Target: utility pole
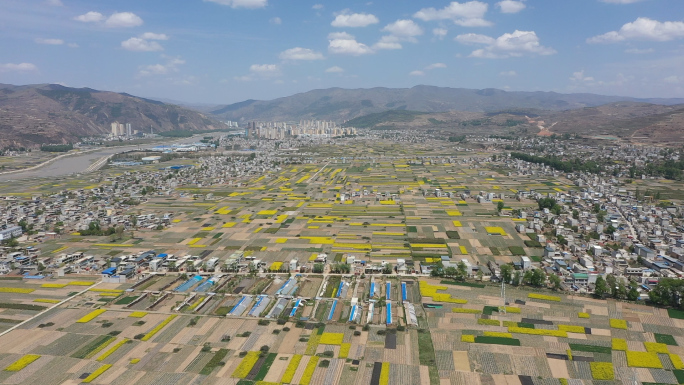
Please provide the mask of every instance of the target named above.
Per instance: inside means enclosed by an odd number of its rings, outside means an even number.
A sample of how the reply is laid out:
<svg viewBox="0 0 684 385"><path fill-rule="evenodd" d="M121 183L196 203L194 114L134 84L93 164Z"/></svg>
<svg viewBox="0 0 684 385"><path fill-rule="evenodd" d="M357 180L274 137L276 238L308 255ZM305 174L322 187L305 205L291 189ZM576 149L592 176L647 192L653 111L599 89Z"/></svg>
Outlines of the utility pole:
<svg viewBox="0 0 684 385"><path fill-rule="evenodd" d="M502 282L501 291L502 305L499 310L499 313L506 314L506 309L505 290L505 282L503 279Z"/></svg>

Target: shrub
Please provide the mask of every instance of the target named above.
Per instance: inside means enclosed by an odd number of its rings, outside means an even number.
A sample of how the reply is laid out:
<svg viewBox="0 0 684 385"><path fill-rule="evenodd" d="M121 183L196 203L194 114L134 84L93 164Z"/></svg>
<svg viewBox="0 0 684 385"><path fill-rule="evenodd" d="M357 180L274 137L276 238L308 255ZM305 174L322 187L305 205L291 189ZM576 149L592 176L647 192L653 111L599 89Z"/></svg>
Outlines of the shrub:
<svg viewBox="0 0 684 385"><path fill-rule="evenodd" d="M598 380L614 380L614 372L612 363L608 362L590 362L590 366L593 379Z"/></svg>
<svg viewBox="0 0 684 385"><path fill-rule="evenodd" d="M361 334L361 332L359 331L354 331L353 335L356 336L360 336Z"/></svg>
<svg viewBox="0 0 684 385"><path fill-rule="evenodd" d="M656 353L646 352L630 351L626 351L628 366L633 367L652 368L661 369L663 368L662 363Z"/></svg>
<svg viewBox="0 0 684 385"><path fill-rule="evenodd" d="M621 329L627 329L627 323L625 320L617 319L610 319L610 325L612 328Z"/></svg>
<svg viewBox="0 0 684 385"><path fill-rule="evenodd" d="M325 368L329 367L330 363L330 361L328 360L321 360L318 365L320 367Z"/></svg>
<svg viewBox="0 0 684 385"><path fill-rule="evenodd" d="M286 332L289 332L291 329L288 327L284 327L282 330Z"/></svg>

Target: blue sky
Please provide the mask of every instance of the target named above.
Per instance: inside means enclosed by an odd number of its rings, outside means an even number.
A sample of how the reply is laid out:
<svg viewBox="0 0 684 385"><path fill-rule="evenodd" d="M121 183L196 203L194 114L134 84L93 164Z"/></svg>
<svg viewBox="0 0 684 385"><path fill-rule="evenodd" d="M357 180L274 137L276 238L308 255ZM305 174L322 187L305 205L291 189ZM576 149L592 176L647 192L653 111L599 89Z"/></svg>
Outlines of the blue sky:
<svg viewBox="0 0 684 385"><path fill-rule="evenodd" d="M641 97L684 97L684 0L488 0L455 2L434 0L330 1L281 0L1 0L0 5L0 83L22 84L55 83L199 103L231 103L249 99L271 99L320 88L410 87L421 84L468 88L497 88L514 91L584 92Z"/></svg>

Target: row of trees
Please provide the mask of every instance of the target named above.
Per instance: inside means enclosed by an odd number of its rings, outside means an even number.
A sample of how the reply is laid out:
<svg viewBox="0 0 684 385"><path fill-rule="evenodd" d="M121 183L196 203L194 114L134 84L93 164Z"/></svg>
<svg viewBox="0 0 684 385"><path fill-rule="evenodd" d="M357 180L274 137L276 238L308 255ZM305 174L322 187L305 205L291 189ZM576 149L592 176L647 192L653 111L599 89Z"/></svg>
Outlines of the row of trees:
<svg viewBox="0 0 684 385"><path fill-rule="evenodd" d="M585 162L578 158L566 161L554 155L546 156L543 157L526 154L524 153L512 152L510 157L532 163L542 164L563 172L572 172L579 171L598 174L602 171L601 165L594 161L587 161Z"/></svg>
<svg viewBox="0 0 684 385"><path fill-rule="evenodd" d="M602 275L597 278L595 285L594 295L599 298L603 298L610 297L621 300L626 300L635 301L639 299L639 294L636 283L630 281L629 290L621 280L618 280L616 276L610 274L604 279Z"/></svg>

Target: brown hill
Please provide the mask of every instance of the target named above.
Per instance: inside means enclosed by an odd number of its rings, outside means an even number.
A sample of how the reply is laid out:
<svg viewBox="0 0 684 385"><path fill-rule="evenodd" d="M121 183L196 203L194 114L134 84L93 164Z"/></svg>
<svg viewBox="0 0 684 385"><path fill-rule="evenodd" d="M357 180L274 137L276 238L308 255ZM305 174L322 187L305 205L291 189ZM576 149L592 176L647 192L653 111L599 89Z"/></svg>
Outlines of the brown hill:
<svg viewBox="0 0 684 385"><path fill-rule="evenodd" d="M207 130L223 128L223 124L198 112L177 106L126 94L101 91L85 88L71 88L53 84L47 85L13 86L0 84L0 148L12 145L33 146L44 143L65 143L77 141L79 137L85 137L105 135L111 132L111 122L130 123L133 129L142 132L150 132L150 127L156 132L179 130Z"/></svg>

